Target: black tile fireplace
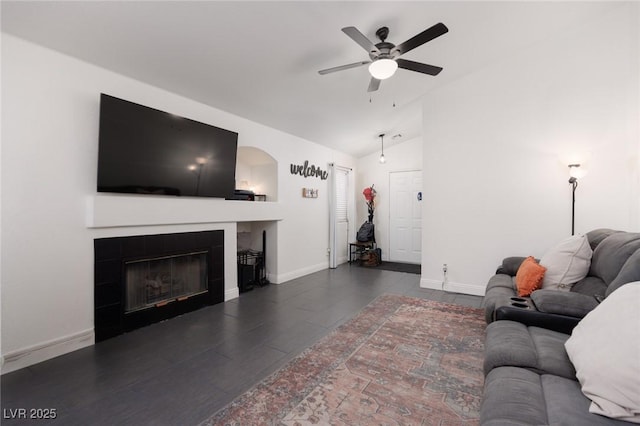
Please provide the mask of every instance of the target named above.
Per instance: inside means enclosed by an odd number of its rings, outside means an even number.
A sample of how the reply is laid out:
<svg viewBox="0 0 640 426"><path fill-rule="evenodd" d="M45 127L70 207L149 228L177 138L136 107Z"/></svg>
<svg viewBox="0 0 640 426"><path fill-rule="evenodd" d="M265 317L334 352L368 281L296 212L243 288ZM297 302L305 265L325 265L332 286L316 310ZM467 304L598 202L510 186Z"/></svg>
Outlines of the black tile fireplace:
<svg viewBox="0 0 640 426"><path fill-rule="evenodd" d="M95 280L94 302L96 343L125 332L210 305L224 301L224 230L150 235L94 239Z"/></svg>

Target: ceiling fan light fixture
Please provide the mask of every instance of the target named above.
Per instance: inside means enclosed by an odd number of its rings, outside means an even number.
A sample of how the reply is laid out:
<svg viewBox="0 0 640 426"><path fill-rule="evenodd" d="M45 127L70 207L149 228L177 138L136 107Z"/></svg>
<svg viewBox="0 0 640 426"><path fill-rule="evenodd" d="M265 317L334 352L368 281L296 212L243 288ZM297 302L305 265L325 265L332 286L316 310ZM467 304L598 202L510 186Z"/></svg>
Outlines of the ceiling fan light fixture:
<svg viewBox="0 0 640 426"><path fill-rule="evenodd" d="M369 71L372 77L379 80L383 80L392 77L399 66L395 60L386 58L382 58L374 61L369 65Z"/></svg>

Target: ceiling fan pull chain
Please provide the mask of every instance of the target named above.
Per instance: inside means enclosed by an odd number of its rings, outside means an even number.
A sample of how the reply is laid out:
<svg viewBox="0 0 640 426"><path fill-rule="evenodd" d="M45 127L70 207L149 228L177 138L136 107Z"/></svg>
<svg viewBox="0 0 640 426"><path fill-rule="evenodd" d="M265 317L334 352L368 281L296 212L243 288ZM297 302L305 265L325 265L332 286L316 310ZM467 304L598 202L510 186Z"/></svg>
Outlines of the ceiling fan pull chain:
<svg viewBox="0 0 640 426"><path fill-rule="evenodd" d="M394 81L392 81L391 84L392 94L393 92L392 99L392 108L395 108L396 106L395 98L396 96L396 85Z"/></svg>

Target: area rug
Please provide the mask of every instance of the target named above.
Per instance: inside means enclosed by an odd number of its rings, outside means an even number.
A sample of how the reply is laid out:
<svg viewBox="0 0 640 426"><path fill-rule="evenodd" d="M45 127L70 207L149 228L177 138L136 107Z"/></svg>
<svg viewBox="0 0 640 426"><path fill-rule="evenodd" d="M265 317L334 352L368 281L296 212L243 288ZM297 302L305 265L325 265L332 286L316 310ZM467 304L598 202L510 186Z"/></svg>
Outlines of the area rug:
<svg viewBox="0 0 640 426"><path fill-rule="evenodd" d="M471 425L478 424L483 381L482 362L485 323L482 310L396 295L382 295L362 310L357 316L334 331L206 421L201 425Z"/></svg>

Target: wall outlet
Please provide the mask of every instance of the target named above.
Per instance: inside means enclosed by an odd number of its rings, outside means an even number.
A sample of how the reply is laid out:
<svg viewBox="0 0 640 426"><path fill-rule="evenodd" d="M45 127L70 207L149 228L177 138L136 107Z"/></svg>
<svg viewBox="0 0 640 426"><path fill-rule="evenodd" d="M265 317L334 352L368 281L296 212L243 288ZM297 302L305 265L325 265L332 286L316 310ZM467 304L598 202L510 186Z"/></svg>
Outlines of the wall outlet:
<svg viewBox="0 0 640 426"><path fill-rule="evenodd" d="M444 263L442 268L443 274L443 278L441 288L444 292L447 282L447 277L448 267L446 263Z"/></svg>

